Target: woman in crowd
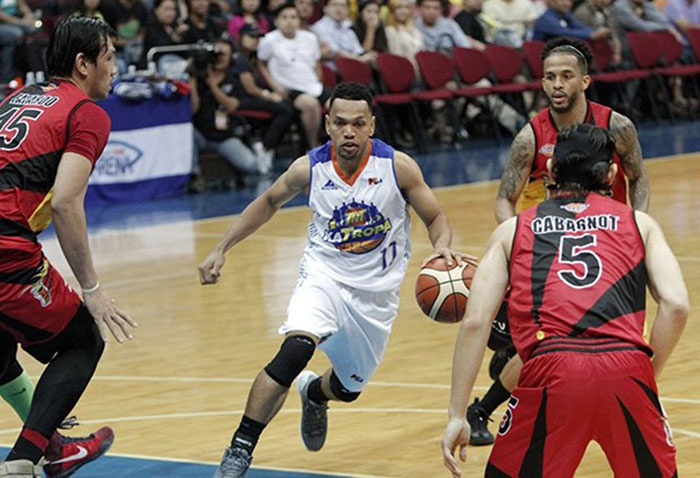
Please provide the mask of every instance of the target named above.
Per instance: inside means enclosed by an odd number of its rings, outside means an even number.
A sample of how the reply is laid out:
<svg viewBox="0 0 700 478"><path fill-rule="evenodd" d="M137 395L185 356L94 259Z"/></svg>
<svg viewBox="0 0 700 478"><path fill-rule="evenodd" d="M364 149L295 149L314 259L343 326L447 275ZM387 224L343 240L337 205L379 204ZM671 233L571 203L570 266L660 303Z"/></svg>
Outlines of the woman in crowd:
<svg viewBox="0 0 700 478"><path fill-rule="evenodd" d="M388 44L384 25L380 19L380 5L377 0L360 0L358 7L359 8L357 20L352 28L366 52L372 51L377 52L388 51Z"/></svg>
<svg viewBox="0 0 700 478"><path fill-rule="evenodd" d="M237 74L241 89L239 98L240 104L239 109L265 111L273 114L262 135L262 142L253 143L252 147L257 156L261 158L260 171L265 174L271 170L275 149L282 139L294 115L294 110L290 101L278 93L271 90L258 68L257 51L261 34L257 25L247 24L240 29L237 50L234 56L232 71Z"/></svg>
<svg viewBox="0 0 700 478"><path fill-rule="evenodd" d="M417 73L418 71L418 66L415 58L416 54L424 48L424 43L423 36L414 24L412 12L415 5L414 0L390 0L389 5L389 13L387 19L386 34L388 45L388 51L393 54L405 57L411 61Z"/></svg>
<svg viewBox="0 0 700 478"><path fill-rule="evenodd" d="M261 4L260 0L240 0L239 7L229 22L228 27L229 34L233 40L236 40L243 25L248 24L253 24L257 25L260 31L264 34L271 30L268 20L261 10Z"/></svg>
<svg viewBox="0 0 700 478"><path fill-rule="evenodd" d="M139 66L142 69L147 67L147 53L153 47L179 44L182 40L182 35L189 27L177 15L177 5L175 0L156 0L152 11L146 24L145 30L143 51Z"/></svg>

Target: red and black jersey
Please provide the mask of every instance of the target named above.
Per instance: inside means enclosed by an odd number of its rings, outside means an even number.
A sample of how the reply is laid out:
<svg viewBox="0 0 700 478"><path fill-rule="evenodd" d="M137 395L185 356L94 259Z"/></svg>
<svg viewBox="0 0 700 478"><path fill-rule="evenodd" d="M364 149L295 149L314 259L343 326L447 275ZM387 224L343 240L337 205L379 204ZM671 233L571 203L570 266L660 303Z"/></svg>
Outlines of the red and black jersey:
<svg viewBox="0 0 700 478"><path fill-rule="evenodd" d="M525 362L540 341L554 337L609 338L616 343L623 342L651 352L643 337L647 277L645 265L645 249L631 208L619 202L595 193L564 196L548 200L518 215L510 266L510 290L508 312L511 335L518 351ZM562 340L560 346L567 347L567 340Z"/></svg>
<svg viewBox="0 0 700 478"><path fill-rule="evenodd" d="M8 97L0 106L0 250L35 252L38 247L36 235L47 227L51 220L50 199L59 163L63 154L67 152L79 153L95 163L101 154L108 140L110 125L109 116L78 87L68 80L31 85L22 89Z"/></svg>
<svg viewBox="0 0 700 478"><path fill-rule="evenodd" d="M546 199L546 186L551 182L546 167L547 160L553 157L557 136L559 132L553 119L550 109L546 108L533 117L530 122L535 138L535 155L528 183L523 190L518 207L519 212ZM605 129L609 129L612 113L612 109L597 103L588 101L584 122L596 125ZM627 183L619 155L615 153L614 160L618 166L618 173L612 188L612 198L627 204Z"/></svg>

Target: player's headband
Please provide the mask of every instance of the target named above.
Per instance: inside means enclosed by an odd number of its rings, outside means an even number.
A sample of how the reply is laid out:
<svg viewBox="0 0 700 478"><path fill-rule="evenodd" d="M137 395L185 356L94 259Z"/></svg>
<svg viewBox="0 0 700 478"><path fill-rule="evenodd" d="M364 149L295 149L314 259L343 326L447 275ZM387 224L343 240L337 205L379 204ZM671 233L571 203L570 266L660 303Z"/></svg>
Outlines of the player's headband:
<svg viewBox="0 0 700 478"><path fill-rule="evenodd" d="M579 49L572 45L566 44L555 47L550 53L571 53L582 61L585 66L585 70L584 73L587 73L589 68L588 61L585 55Z"/></svg>
<svg viewBox="0 0 700 478"><path fill-rule="evenodd" d="M614 142L607 131L601 131L607 138L604 144L600 144L596 148L591 137L592 129L597 127L587 124L578 124L564 135L559 135L555 148L553 160L556 170L556 180L558 184L576 183L589 190L601 189L601 185L597 183L592 174L593 167L600 162L611 164L614 156ZM574 162L568 158L573 154L578 157Z"/></svg>

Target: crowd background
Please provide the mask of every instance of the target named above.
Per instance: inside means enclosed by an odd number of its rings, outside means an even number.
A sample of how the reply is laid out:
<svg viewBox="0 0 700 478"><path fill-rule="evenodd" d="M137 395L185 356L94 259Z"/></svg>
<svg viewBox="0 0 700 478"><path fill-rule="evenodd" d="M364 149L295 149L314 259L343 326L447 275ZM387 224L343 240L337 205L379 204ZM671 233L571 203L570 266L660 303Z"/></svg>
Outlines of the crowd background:
<svg viewBox="0 0 700 478"><path fill-rule="evenodd" d="M592 98L604 102L636 121L654 118L678 119L698 115L698 78L700 71L700 3L696 0L410 0L297 0L290 4L282 0L3 0L0 4L0 81L8 92L24 83L43 80L43 54L52 25L67 14L102 18L115 29L120 73L159 68L147 62L147 53L152 47L206 42L215 45L214 54L203 58L182 58L191 96L194 129L193 178L189 189L195 193L204 187L198 158L206 152L223 157L239 177L270 174L275 157L292 157L324 141L322 118L331 89L338 80L354 80L369 84L376 94L379 133L401 148L427 149L440 142L468 147L468 138L479 136L509 137L546 104L540 92L541 64L536 60L544 42L557 37L574 37L588 42L594 53Z"/></svg>

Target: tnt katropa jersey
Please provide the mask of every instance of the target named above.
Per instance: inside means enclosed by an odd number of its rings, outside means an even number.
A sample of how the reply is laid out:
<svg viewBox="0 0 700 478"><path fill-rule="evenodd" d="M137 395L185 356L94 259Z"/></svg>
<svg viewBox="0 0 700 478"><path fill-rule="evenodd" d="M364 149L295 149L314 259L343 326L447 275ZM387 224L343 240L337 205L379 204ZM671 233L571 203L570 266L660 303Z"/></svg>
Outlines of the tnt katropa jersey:
<svg viewBox="0 0 700 478"><path fill-rule="evenodd" d="M526 361L540 340L555 337L585 337L608 338L624 341L650 353L650 349L643 337L647 278L645 264L645 249L631 208L619 202L595 193L584 195L560 197L548 200L519 214L512 250L510 269L510 294L508 312L511 335L522 359Z"/></svg>
<svg viewBox="0 0 700 478"><path fill-rule="evenodd" d="M318 269L334 280L357 289L375 291L392 290L398 288L404 277L411 250L410 237L410 217L407 203L399 187L394 168L394 149L375 138L353 177L346 177L338 166L334 150L330 142L310 152L310 179L308 204L313 214L308 229L308 244L304 251L303 260L307 265Z"/></svg>

